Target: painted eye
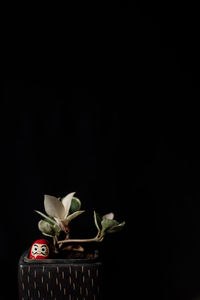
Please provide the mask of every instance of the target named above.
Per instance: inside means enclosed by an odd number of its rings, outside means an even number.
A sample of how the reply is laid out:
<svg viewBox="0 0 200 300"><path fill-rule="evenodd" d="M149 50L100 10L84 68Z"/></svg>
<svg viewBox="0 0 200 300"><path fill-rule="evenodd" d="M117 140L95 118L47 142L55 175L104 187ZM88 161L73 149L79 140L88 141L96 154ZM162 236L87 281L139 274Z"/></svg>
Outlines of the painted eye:
<svg viewBox="0 0 200 300"><path fill-rule="evenodd" d="M34 247L34 250L37 251L39 249L36 247Z"/></svg>
<svg viewBox="0 0 200 300"><path fill-rule="evenodd" d="M45 252L45 248L43 246L41 250L43 251L41 252Z"/></svg>

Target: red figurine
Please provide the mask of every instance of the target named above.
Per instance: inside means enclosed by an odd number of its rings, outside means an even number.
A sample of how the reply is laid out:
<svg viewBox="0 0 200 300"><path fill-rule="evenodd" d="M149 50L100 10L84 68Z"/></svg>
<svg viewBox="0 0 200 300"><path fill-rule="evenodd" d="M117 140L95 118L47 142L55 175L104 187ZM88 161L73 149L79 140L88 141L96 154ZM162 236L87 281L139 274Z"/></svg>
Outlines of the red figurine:
<svg viewBox="0 0 200 300"><path fill-rule="evenodd" d="M50 249L50 245L48 241L44 239L41 239L36 241L32 244L29 256L30 259L45 259L49 258Z"/></svg>

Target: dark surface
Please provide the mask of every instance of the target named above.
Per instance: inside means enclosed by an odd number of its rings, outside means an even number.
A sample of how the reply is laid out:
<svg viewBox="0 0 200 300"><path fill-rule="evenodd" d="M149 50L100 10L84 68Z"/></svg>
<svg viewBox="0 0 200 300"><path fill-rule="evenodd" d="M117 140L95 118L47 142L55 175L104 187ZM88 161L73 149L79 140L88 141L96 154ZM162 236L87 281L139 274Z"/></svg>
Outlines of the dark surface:
<svg viewBox="0 0 200 300"><path fill-rule="evenodd" d="M18 259L23 251L31 245L34 239L40 238L37 228L39 217L34 214L33 209L43 210L43 194L63 195L69 192L76 191L83 204L83 208L90 211L73 222L73 235L79 235L79 225L89 237L96 233L92 221L92 212L94 208L101 213L114 211L120 221L126 220L127 224L123 234L112 236L105 240L102 253L106 266L106 290L108 299L129 298L129 294L145 299L151 296L155 299L194 300L200 295L200 245L199 234L200 230L199 155L200 151L199 134L199 49L198 45L199 27L198 9L192 4L179 6L162 3L138 3L134 9L122 9L119 14L114 14L106 28L101 28L101 34L92 34L92 49L85 41L84 46L89 49L89 59L92 65L91 73L84 88L72 87L63 74L62 79L41 80L6 80L1 107L2 177L9 184L2 183L2 194L5 187L5 195L2 201L5 205L2 215L1 238L3 242L0 252L5 263L3 269L10 270L10 280L16 295L17 285L16 276ZM82 78L86 77L86 66ZM4 298L8 297L3 288ZM12 261L13 250L15 254Z"/></svg>
<svg viewBox="0 0 200 300"><path fill-rule="evenodd" d="M23 251L29 247L37 239L43 237L36 226L41 217L35 213L33 209L44 211L43 200L45 194L63 196L72 191L76 191L76 195L82 202L82 208L87 211L74 221L71 230L72 237L83 238L95 236L97 232L93 220L93 209L102 214L114 211L117 219L121 221L128 219L126 209L121 206L120 190L118 190L120 178L120 153L122 149L120 143L121 130L119 120L119 113L117 105L112 108L101 103L101 98L103 90L97 95L95 91L86 89L73 89L57 82L37 81L22 81L6 81L5 86L5 113L10 109L6 148L6 159L4 178L8 176L9 185L5 187L7 200L4 204L5 211L9 212L9 222L6 221L6 214L2 219L1 236L5 246L0 248L5 270L9 267L13 297L17 297L17 263ZM120 234L108 237L102 245L102 259L106 261L105 284L106 297L115 293L114 286L120 278L121 268L124 269L123 264L118 262L118 256L123 254L123 235ZM2 289L4 298L10 297L6 290ZM3 225L5 219L6 229ZM13 102L13 98L19 101ZM121 235L120 244L118 239Z"/></svg>

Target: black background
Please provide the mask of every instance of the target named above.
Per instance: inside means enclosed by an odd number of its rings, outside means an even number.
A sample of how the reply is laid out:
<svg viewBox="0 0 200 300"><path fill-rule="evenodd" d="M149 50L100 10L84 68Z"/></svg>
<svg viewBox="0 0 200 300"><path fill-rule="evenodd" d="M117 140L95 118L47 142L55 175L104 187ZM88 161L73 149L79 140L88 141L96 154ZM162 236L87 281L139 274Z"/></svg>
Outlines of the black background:
<svg viewBox="0 0 200 300"><path fill-rule="evenodd" d="M34 209L43 210L43 194L49 194L58 196L75 191L87 213L74 220L74 232L79 235L79 222L84 235L92 236L95 232L92 217L93 208L102 213L114 211L118 220L127 222L124 231L105 240L103 246L103 258L106 263L104 299L131 298L145 299L150 296L156 299L197 299L200 294L200 261L199 257L200 249L199 233L200 229L199 156L200 151L199 136L199 50L198 46L199 30L197 7L159 4L143 5L139 4L133 9L126 4L109 22L91 37L93 47L88 60L91 64L91 72L86 83L72 83L61 74L60 78L40 79L38 72L35 80L28 79L6 80L4 84L1 115L2 159L2 213L1 237L2 241L1 254L5 285L9 279L12 283L13 299L17 293L17 263L20 255L40 234L36 227L39 217L34 213ZM93 43L95 35L97 38L99 47L95 47ZM10 298L7 291L3 289L4 299Z"/></svg>

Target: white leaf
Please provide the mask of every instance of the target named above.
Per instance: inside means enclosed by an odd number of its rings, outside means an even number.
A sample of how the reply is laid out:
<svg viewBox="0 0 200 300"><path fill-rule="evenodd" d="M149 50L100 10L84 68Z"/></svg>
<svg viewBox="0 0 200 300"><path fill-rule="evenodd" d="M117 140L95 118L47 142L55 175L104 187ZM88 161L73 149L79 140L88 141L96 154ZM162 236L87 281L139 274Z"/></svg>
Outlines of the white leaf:
<svg viewBox="0 0 200 300"><path fill-rule="evenodd" d="M35 212L36 212L42 216L47 219L51 222L57 225L58 225L55 221L44 214L42 212L35 210Z"/></svg>
<svg viewBox="0 0 200 300"><path fill-rule="evenodd" d="M48 195L45 195L44 198L44 204L45 210L49 216L56 217L62 219L64 218L65 214L65 209L61 201L59 201L56 197Z"/></svg>
<svg viewBox="0 0 200 300"><path fill-rule="evenodd" d="M75 193L74 191L73 193L71 193L67 195L62 199L62 203L64 207L65 211L64 218L63 216L64 220L67 216L68 215L71 204L72 199Z"/></svg>
<svg viewBox="0 0 200 300"><path fill-rule="evenodd" d="M114 213L110 212L112 213L109 213L103 216L103 219L107 219L112 220L114 219Z"/></svg>
<svg viewBox="0 0 200 300"><path fill-rule="evenodd" d="M64 222L66 223L64 224L68 224L72 219L76 218L76 217L84 212L84 210L80 211L77 211L73 213L66 218Z"/></svg>

